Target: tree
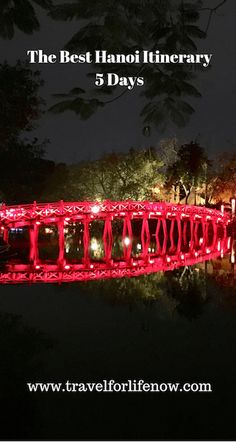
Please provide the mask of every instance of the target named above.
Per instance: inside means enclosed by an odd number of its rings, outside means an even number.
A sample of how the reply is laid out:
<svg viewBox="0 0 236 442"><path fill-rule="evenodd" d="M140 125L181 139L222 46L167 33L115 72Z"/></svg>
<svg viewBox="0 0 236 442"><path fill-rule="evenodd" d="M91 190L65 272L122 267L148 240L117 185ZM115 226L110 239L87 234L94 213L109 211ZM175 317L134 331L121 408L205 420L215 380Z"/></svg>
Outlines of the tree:
<svg viewBox="0 0 236 442"><path fill-rule="evenodd" d="M192 142L189 144L185 144L179 147L177 154L177 158L172 164L168 166L166 171L167 177L166 184L167 188L174 186L179 185L184 192L186 204L187 204L190 193L193 191L195 192L195 201L196 199L196 190L198 186L205 182L205 171L206 165L210 166L211 164L203 147L202 147L196 142Z"/></svg>
<svg viewBox="0 0 236 442"><path fill-rule="evenodd" d="M70 20L74 19L79 21L79 30L66 45L66 49L75 52L91 51L104 49L109 53L120 53L129 54L139 50L147 49L151 51L158 49L163 53L169 54L197 52L197 41L206 37L206 31L200 28L200 21L202 14L209 13L208 31L212 15L225 1L212 8L202 8L203 1L199 0L190 2L182 0L147 0L138 2L134 0L107 0L95 2L91 0L78 0L73 2L56 5L50 12L51 17L57 20ZM96 65L96 71L103 73L114 72L120 76L135 77L142 75L145 79L145 84L140 91L147 101L141 112L145 127L156 126L163 129L169 120L178 126L184 126L194 112L194 108L186 98L201 97L200 93L194 84L195 74L191 66L184 64L138 64L106 64ZM61 100L50 109L55 112L63 112L67 110L71 110L79 115L81 119L87 119L99 109L115 101L128 92L127 88L121 90L117 87L108 87L106 85L87 94L81 87L73 88L69 93L56 95ZM107 97L113 93L117 94L112 97ZM95 76L90 72L88 76Z"/></svg>
<svg viewBox="0 0 236 442"><path fill-rule="evenodd" d="M224 153L219 159L219 165L212 180L212 197L215 202L229 202L231 198L236 198L236 188L235 184L236 180L236 155L234 154L228 155Z"/></svg>
<svg viewBox="0 0 236 442"><path fill-rule="evenodd" d="M37 119L42 115L44 102L39 95L39 90L43 83L40 76L39 72L32 72L25 63L17 62L16 66L11 66L6 63L0 65L0 172L0 198L8 203L31 202L39 196L43 189L45 179L47 175L52 173L54 166L53 162L46 161L43 158L47 141L40 142L36 139L30 139L25 137L35 126Z"/></svg>
<svg viewBox="0 0 236 442"><path fill-rule="evenodd" d="M31 34L35 31L39 30L40 26L35 9L34 5L38 5L43 8L47 10L51 9L52 4L52 0L3 0L0 4L0 36L5 39L12 39L14 36L16 28L17 29L27 34Z"/></svg>
<svg viewBox="0 0 236 442"><path fill-rule="evenodd" d="M43 82L38 71L33 72L25 63L18 61L16 65L12 66L6 63L0 64L0 146L1 148L12 140L20 135L24 131L30 131L34 126L35 121L41 116L44 102L39 95L39 90L43 83Z"/></svg>
<svg viewBox="0 0 236 442"><path fill-rule="evenodd" d="M99 160L88 162L82 162L76 165L68 166L67 171L67 176L61 187L61 198L69 200L94 200L98 199L103 200L107 199L116 200L134 199L143 200L153 198L153 188L159 183L163 181L160 171L162 163L153 148L140 150L136 149L130 149L129 153L118 154L114 153L105 155ZM52 182L55 180L52 175Z"/></svg>
<svg viewBox="0 0 236 442"><path fill-rule="evenodd" d="M44 190L45 183L47 176L52 174L54 170L54 165L53 161L43 159L44 147L44 143L38 143L37 138L31 142L22 141L17 139L11 141L11 143L3 149L0 149L0 181L1 199L11 204L32 202L34 200L38 199L41 194Z"/></svg>

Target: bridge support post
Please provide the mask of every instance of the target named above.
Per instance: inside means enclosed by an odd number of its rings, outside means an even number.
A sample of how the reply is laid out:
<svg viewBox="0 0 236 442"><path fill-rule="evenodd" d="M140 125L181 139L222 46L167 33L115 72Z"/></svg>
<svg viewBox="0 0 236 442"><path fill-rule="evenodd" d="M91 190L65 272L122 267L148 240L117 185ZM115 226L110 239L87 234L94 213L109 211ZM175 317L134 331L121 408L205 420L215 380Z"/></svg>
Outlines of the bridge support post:
<svg viewBox="0 0 236 442"><path fill-rule="evenodd" d="M185 219L183 222L183 242L184 246L187 246L187 222Z"/></svg>
<svg viewBox="0 0 236 442"><path fill-rule="evenodd" d="M124 257L126 261L129 261L131 257L132 247L132 229L130 216L129 214L125 216L123 230L122 238L124 254Z"/></svg>
<svg viewBox="0 0 236 442"><path fill-rule="evenodd" d="M60 219L57 224L58 230L59 248L59 254L58 256L57 263L59 267L63 267L65 263L65 257L64 250L65 246L64 239L64 219Z"/></svg>
<svg viewBox="0 0 236 442"><path fill-rule="evenodd" d="M178 234L177 252L180 253L181 249L182 241L182 229L181 220L179 216L178 216L177 220Z"/></svg>
<svg viewBox="0 0 236 442"><path fill-rule="evenodd" d="M105 255L105 259L108 264L110 263L112 252L112 241L113 243L112 230L111 217L110 217L105 220L105 221L103 237L104 249Z"/></svg>
<svg viewBox="0 0 236 442"><path fill-rule="evenodd" d="M174 234L175 218L172 218L171 220L170 233L169 231L170 241L170 245L169 252L173 253L175 249Z"/></svg>
<svg viewBox="0 0 236 442"><path fill-rule="evenodd" d="M3 233L3 239L7 244L9 240L9 228L5 227Z"/></svg>
<svg viewBox="0 0 236 442"><path fill-rule="evenodd" d="M158 218L157 223L155 235L156 241L156 251L159 255L161 252L161 248L160 244L159 233L161 224L161 220L162 219Z"/></svg>
<svg viewBox="0 0 236 442"><path fill-rule="evenodd" d="M39 265L38 264L39 259L38 252L38 238L39 226L38 226L35 221L33 225L30 225L29 231L30 243L30 262L35 266Z"/></svg>
<svg viewBox="0 0 236 442"><path fill-rule="evenodd" d="M167 247L168 235L167 227L166 218L162 218L162 222L164 237L162 247L162 255L165 255L167 251Z"/></svg>
<svg viewBox="0 0 236 442"><path fill-rule="evenodd" d="M194 236L195 242L197 245L198 239L198 235L199 221L196 221L195 223L194 232Z"/></svg>
<svg viewBox="0 0 236 442"><path fill-rule="evenodd" d="M148 216L146 213L142 223L141 239L142 247L142 253L145 260L148 256L148 250L150 242L150 236L148 220Z"/></svg>
<svg viewBox="0 0 236 442"><path fill-rule="evenodd" d="M84 227L83 241L84 247L84 262L85 266L88 266L89 264L90 259L89 254L89 244L90 240L89 229L89 224L90 220L87 216L83 221Z"/></svg>
<svg viewBox="0 0 236 442"><path fill-rule="evenodd" d="M194 246L194 222L192 218L190 220L190 250L192 253Z"/></svg>

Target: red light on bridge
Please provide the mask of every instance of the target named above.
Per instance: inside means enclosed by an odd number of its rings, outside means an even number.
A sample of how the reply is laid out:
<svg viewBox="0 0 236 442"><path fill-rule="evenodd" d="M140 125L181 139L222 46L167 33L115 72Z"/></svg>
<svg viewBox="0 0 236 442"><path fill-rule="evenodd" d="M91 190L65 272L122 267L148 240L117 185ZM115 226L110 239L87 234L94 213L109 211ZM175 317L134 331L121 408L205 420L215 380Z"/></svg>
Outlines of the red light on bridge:
<svg viewBox="0 0 236 442"><path fill-rule="evenodd" d="M124 245L126 246L130 246L128 245L132 242L131 241L129 237L125 237L124 240Z"/></svg>
<svg viewBox="0 0 236 442"><path fill-rule="evenodd" d="M99 213L100 209L101 208L97 205L93 206L91 209L92 213L96 214Z"/></svg>

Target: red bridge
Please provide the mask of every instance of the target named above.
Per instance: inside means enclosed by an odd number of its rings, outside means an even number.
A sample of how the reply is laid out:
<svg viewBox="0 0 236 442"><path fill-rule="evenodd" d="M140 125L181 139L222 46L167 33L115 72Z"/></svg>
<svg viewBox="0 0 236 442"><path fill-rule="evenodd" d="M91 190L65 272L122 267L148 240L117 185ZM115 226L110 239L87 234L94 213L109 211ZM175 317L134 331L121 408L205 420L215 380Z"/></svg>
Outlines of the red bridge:
<svg viewBox="0 0 236 442"><path fill-rule="evenodd" d="M227 226L230 222L228 214L209 208L183 205L176 205L159 202L139 202L131 201L115 202L109 201L101 202L61 202L47 204L35 203L30 205L10 206L0 206L0 230L4 240L10 243L13 249L16 242L14 232L23 231L25 240L23 248L24 256L18 253L0 265L0 283L48 282L46 283L82 281L107 278L130 277L153 272L172 270L180 266L190 265L225 254L231 248L231 239L227 235ZM54 247L57 251L55 259L49 259L42 256L40 243L43 232L50 242L53 235ZM77 245L75 256L71 257L72 243ZM96 238L100 230L100 243ZM93 232L97 233L94 238Z"/></svg>

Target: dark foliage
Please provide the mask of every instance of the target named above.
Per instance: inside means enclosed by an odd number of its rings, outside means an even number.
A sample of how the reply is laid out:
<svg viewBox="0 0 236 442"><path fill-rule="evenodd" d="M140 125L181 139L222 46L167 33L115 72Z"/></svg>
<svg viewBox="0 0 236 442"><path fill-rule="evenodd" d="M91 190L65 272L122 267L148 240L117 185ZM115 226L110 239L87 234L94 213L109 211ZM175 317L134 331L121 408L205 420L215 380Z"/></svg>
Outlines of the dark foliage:
<svg viewBox="0 0 236 442"><path fill-rule="evenodd" d="M200 27L199 23L202 1L147 0L147 1L106 0L97 2L85 0L79 0L55 6L50 13L55 20L68 20L77 19L79 23L79 30L66 45L66 49L72 52L81 52L105 49L109 53L132 53L137 49L159 50L163 53L195 53L197 49L197 41L206 37L205 33ZM162 129L170 121L179 126L184 126L195 109L187 100L191 97L200 97L201 95L194 84L195 73L190 66L178 64L154 65L156 64L138 65L108 65L104 65L96 65L96 70L104 73L113 72L123 76L133 76L142 75L145 79L145 83L140 92L146 99L146 103L141 112L145 126L157 126ZM92 96L77 88L64 95L63 100L51 108L55 112L62 112L66 110L71 110L78 114L81 119L87 119L100 108L116 100L126 92L118 87L104 87L94 90ZM110 99L106 99L108 94L117 93Z"/></svg>

